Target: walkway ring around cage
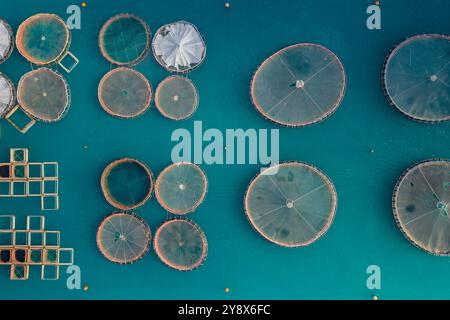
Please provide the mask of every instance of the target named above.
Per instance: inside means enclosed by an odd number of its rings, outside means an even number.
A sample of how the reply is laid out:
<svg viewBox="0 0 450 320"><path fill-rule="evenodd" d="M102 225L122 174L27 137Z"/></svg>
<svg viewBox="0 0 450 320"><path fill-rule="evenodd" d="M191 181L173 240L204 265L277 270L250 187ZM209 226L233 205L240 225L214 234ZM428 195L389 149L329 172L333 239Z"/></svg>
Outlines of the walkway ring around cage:
<svg viewBox="0 0 450 320"><path fill-rule="evenodd" d="M151 35L151 31L147 23L142 19L135 15L126 13L123 13L116 15L107 20L100 30L98 42L102 56L109 62L115 65L122 66L126 66L130 67L136 65L144 60L150 49ZM125 20L129 20L138 24L141 30L137 33L145 34L145 43L140 44L141 49L133 48L134 53L136 53L136 57L132 59L129 58L126 45L130 45L130 42L126 43L120 42L124 40L124 34L125 30L121 30L122 25L116 25ZM105 38L109 31L111 32L110 28L118 28L120 29L113 32L113 41L119 41L119 43L115 44L114 43L108 44ZM125 50L125 57L120 58L118 48L121 50ZM113 52L108 52L108 46L112 46ZM136 32L132 34L132 38L136 38Z"/></svg>
<svg viewBox="0 0 450 320"><path fill-rule="evenodd" d="M0 20L0 64L4 63L10 56L12 53L14 49L14 34L11 27L10 26L5 20L1 19Z"/></svg>
<svg viewBox="0 0 450 320"><path fill-rule="evenodd" d="M16 96L16 91L14 86L11 80L4 74L0 72L0 119L4 118L10 111L15 106Z"/></svg>
<svg viewBox="0 0 450 320"><path fill-rule="evenodd" d="M288 127L301 127L321 122L333 114L338 108L344 98L346 87L346 77L343 65L337 56L327 48L321 45L310 43L298 43L284 48L274 53L259 66L252 79L250 89L251 99L254 106L263 117L275 123ZM271 64L272 68L278 62L280 69L273 71L284 71L280 74L285 79L277 79L272 75L267 76L265 81L261 80ZM285 56L289 54L294 55L293 65L289 66ZM274 89L277 91L284 90L282 97L276 99L273 95ZM292 112L291 117L287 114L287 119L283 119L278 115L281 111L285 114L286 110ZM313 96L325 100L326 108L315 100ZM260 99L267 99L270 103L270 107L264 104ZM322 76L325 71L332 71L327 77ZM310 83L320 79L324 84ZM307 56L308 50L313 51L315 55ZM258 90L258 84L266 87ZM296 102L291 100L296 97L300 100ZM307 90L315 90L313 95ZM272 112L280 106L276 113ZM296 67L297 71L290 68ZM292 120L293 115L297 118ZM299 97L300 93L305 94ZM312 58L317 59L312 62ZM311 71L311 67L316 68ZM271 80L275 82L270 84Z"/></svg>
<svg viewBox="0 0 450 320"><path fill-rule="evenodd" d="M158 202L164 209L173 214L181 215L194 212L203 202L206 196L208 185L208 181L205 173L200 167L192 163L186 162L180 162L178 163L174 163L165 168L158 176L155 185L155 195ZM169 200L175 200L181 202L178 204L169 204ZM189 195L188 192L194 192Z"/></svg>
<svg viewBox="0 0 450 320"><path fill-rule="evenodd" d="M135 209L143 205L151 198L153 191L154 185L154 181L153 174L149 167L144 163L138 160L129 158L123 158L118 160L114 161L107 166L104 170L101 177L101 186L102 192L107 202L117 209L126 211ZM141 172L145 174L145 179L148 180L148 186L145 191L143 196L137 201L133 203L128 204L120 202L112 195L110 187L108 181L110 174L116 169L117 169L124 164L131 164L136 166ZM143 179L142 177L138 179Z"/></svg>
<svg viewBox="0 0 450 320"><path fill-rule="evenodd" d="M174 218L164 222L155 232L153 243L154 249L157 255L163 263L172 268L179 271L191 271L200 267L206 260L208 252L208 245L206 236L200 227L196 223L191 220L183 218Z"/></svg>
<svg viewBox="0 0 450 320"><path fill-rule="evenodd" d="M405 170L398 180L395 186L392 198L392 205L394 217L400 230L407 239L416 247L428 253L439 256L450 256L450 244L447 240L450 234L450 160L446 159L430 159L419 162Z"/></svg>
<svg viewBox="0 0 450 320"><path fill-rule="evenodd" d="M254 229L265 239L280 246L292 248L308 246L323 236L329 229L334 219L337 208L337 192L331 180L321 170L314 166L306 163L294 161L286 161L265 169L253 178L247 189L244 200L244 207L247 218ZM269 230L270 225L275 222L281 223L273 230ZM309 198L309 202L299 206L298 200L303 202ZM258 215L255 209L265 209ZM269 219L269 224L264 223L264 218ZM309 237L302 234L309 231ZM306 212L315 209L319 212ZM285 215L277 216L281 211ZM293 234L294 239L287 239ZM306 213L310 220L304 217ZM279 182L290 183L284 185ZM296 181L294 175L298 175ZM300 189L304 194L298 192Z"/></svg>
<svg viewBox="0 0 450 320"><path fill-rule="evenodd" d="M391 106L408 118L415 121L427 123L436 123L450 120L450 108L447 103L450 98L448 91L448 75L450 71L448 51L450 47L450 36L441 34L423 34L410 37L393 47L387 56L382 71L382 87L385 95ZM420 58L413 54L412 49L422 50ZM446 77L444 70L448 70Z"/></svg>
<svg viewBox="0 0 450 320"><path fill-rule="evenodd" d="M143 114L151 107L152 93L152 88L150 83L146 77L141 73L133 69L124 67L120 67L110 70L100 81L98 89L98 95L99 101L103 109L109 114L116 117L126 119L134 118ZM126 109L132 107L132 112Z"/></svg>
<svg viewBox="0 0 450 320"><path fill-rule="evenodd" d="M71 102L71 97L69 85L63 76L58 72L45 67L43 67L30 71L23 75L19 81L17 88L17 99L18 105L11 109L5 117L19 132L25 133L38 121L50 123L59 121L66 115L70 108ZM12 117L17 111L22 111L30 120L23 126L15 123Z"/></svg>
<svg viewBox="0 0 450 320"><path fill-rule="evenodd" d="M201 34L195 25L186 21L179 21L167 24L159 28L156 32L152 42L152 48L153 54L157 62L165 69L170 72L185 73L192 71L202 64L206 56L206 45Z"/></svg>
<svg viewBox="0 0 450 320"><path fill-rule="evenodd" d="M169 76L162 81L158 86L155 93L155 105L162 115L167 118L173 120L184 120L192 116L198 108L199 100L197 88L191 80L187 78L178 76ZM168 110L172 108L173 110Z"/></svg>
<svg viewBox="0 0 450 320"><path fill-rule="evenodd" d="M123 212L116 212L106 217L100 224L97 231L96 238L97 245L102 255L109 261L119 264L131 264L143 258L150 248L151 234L150 228L145 220L133 213Z"/></svg>
<svg viewBox="0 0 450 320"><path fill-rule="evenodd" d="M41 13L30 17L20 24L16 36L16 46L20 54L27 60L33 64L40 66L46 66L57 62L65 71L69 73L78 65L79 61L69 50L71 42L71 33L65 21L55 14ZM66 66L63 61L68 55L73 61L70 66Z"/></svg>

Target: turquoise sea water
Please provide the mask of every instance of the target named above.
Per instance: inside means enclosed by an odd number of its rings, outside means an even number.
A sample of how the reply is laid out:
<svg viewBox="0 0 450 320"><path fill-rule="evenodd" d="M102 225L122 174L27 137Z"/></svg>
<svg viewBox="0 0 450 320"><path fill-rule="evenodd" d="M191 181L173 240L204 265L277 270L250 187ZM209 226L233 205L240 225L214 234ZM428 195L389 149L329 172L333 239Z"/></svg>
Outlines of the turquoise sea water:
<svg viewBox="0 0 450 320"><path fill-rule="evenodd" d="M32 269L29 281L10 281L8 267L0 267L0 298L119 299L266 299L354 298L370 300L372 293L383 299L412 298L450 298L450 258L432 256L412 246L398 230L391 209L391 195L396 180L407 167L420 160L433 157L450 157L450 123L433 125L416 123L407 119L388 105L381 90L380 75L382 64L390 48L406 37L421 33L450 33L450 2L446 0L420 1L403 0L381 1L382 30L370 32L365 25L367 7L371 2L364 0L305 0L301 1L231 0L231 9L224 9L224 1L213 0L115 1L90 0L82 11L82 29L73 31L71 50L80 58L80 65L67 77L72 91L72 107L66 118L55 124L38 124L25 135L18 134L6 121L1 121L0 160L8 161L10 147L29 147L31 161L58 161L60 166L60 211L46 213L48 228L61 230L63 246L75 248L75 262L82 270L82 284L89 284L89 291L67 290L65 270L61 269L61 280L56 282L40 281L40 268ZM152 250L135 265L121 266L109 262L100 255L95 242L96 229L103 218L114 210L103 198L100 187L100 173L109 162L122 157L135 157L147 163L156 175L169 164L173 143L169 141L172 130L182 127L192 130L194 120L203 120L203 128L279 128L261 117L252 106L249 95L250 80L258 65L271 54L281 48L299 42L312 42L322 44L334 52L343 62L347 77L347 94L337 112L321 124L299 129L280 128L280 156L282 160L301 160L318 166L333 180L338 193L338 209L334 223L328 233L317 242L306 248L286 249L271 244L254 232L243 212L243 196L249 181L260 169L254 165L227 165L204 166L210 185L205 203L190 217L204 229L209 243L209 258L200 269L187 273L171 270L161 263ZM97 101L97 83L111 67L100 54L97 43L98 31L108 18L120 12L134 13L144 18L154 33L161 25L178 20L187 20L197 25L207 43L208 51L204 64L190 75L200 93L200 108L190 120L174 122L162 117L154 107L143 116L133 120L120 120L107 115ZM66 7L74 1L30 0L2 0L0 15L16 30L21 21L34 13L51 12L66 18ZM0 200L0 214L16 214L18 222L24 222L27 214L41 214L39 198ZM135 212L148 221L152 231L169 216L153 199ZM16 83L31 66L16 52L0 69ZM148 77L154 88L167 74L150 55L136 68ZM381 266L381 290L371 291L366 287L366 268L373 264Z"/></svg>

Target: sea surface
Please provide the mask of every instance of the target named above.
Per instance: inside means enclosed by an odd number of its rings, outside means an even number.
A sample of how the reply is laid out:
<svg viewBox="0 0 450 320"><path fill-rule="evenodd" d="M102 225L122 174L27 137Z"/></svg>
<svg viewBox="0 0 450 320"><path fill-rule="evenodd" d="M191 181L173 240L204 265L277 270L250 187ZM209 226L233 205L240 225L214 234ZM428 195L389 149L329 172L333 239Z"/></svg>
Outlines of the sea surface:
<svg viewBox="0 0 450 320"><path fill-rule="evenodd" d="M80 60L79 66L66 77L72 92L72 108L63 120L54 124L37 124L25 135L20 134L5 121L1 121L0 162L8 162L10 147L29 148L31 161L58 161L60 168L60 211L41 212L39 198L0 199L0 214L15 214L18 224L24 224L27 215L45 214L48 228L61 231L62 246L75 248L75 262L81 269L81 284L89 287L88 291L67 289L67 271L62 267L60 281L40 281L40 268L33 267L28 281L9 281L9 267L0 266L0 299L351 299L395 299L450 298L450 258L429 255L410 244L398 229L391 208L392 190L398 178L406 168L421 160L437 157L450 158L450 123L430 125L411 121L389 106L383 94L380 81L382 65L389 50L406 37L422 33L450 33L450 0L381 0L382 30L368 30L366 9L372 2L365 0L231 0L227 10L222 0L107 1L88 0L82 10L81 30L73 30L71 50ZM208 258L202 267L192 272L178 272L165 266L151 249L145 257L135 264L123 266L110 263L99 253L95 239L97 228L104 217L116 210L105 201L101 192L100 179L103 168L112 161L123 157L134 157L147 163L155 175L171 163L171 134L177 127L193 131L194 121L202 120L204 128L280 129L280 159L308 162L322 169L334 183L338 193L338 208L333 225L319 241L305 248L287 249L272 244L256 233L247 220L243 208L243 199L248 183L259 171L260 165L202 165L209 179L209 189L205 202L189 217L201 226L207 236L209 247ZM146 20L153 33L164 24L180 20L190 21L199 28L207 45L206 61L189 75L199 90L200 102L198 110L190 120L176 122L163 118L154 106L144 115L131 121L111 117L101 108L97 98L98 82L112 67L101 55L98 45L98 31L108 18L122 12L135 13ZM327 120L315 125L297 129L280 127L264 119L252 105L249 94L251 77L262 61L279 49L300 42L318 43L332 50L342 60L347 78L346 94L340 108ZM8 21L15 31L24 19L36 13L49 12L67 18L66 9L71 3L81 6L81 2L61 0L2 0L0 16ZM155 197L135 212L148 222L153 232L170 215L157 204ZM32 67L16 51L0 69L16 83ZM154 89L168 74L150 55L135 68L147 76ZM373 264L381 268L381 290L371 290L366 286L367 268Z"/></svg>

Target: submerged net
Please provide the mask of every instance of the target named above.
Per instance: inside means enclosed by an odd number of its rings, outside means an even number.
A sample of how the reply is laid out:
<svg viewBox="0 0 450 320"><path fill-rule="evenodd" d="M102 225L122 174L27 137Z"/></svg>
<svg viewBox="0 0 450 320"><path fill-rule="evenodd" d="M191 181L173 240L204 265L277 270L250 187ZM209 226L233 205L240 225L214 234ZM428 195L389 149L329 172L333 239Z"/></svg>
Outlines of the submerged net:
<svg viewBox="0 0 450 320"><path fill-rule="evenodd" d="M206 236L197 224L189 220L183 219L175 219L164 222L158 229L155 234L154 243L155 250L159 258L168 266L180 271L189 271L201 266L206 258L208 248Z"/></svg>
<svg viewBox="0 0 450 320"><path fill-rule="evenodd" d="M390 103L405 115L415 120L431 122L450 120L450 37L443 35L420 35L407 39L392 50L386 61L383 72L383 86Z"/></svg>
<svg viewBox="0 0 450 320"><path fill-rule="evenodd" d="M187 72L199 66L204 60L206 53L206 46L201 35L197 29L193 24L183 21L172 23L161 27L156 33L152 45L153 52L158 62L166 69L173 72Z"/></svg>
<svg viewBox="0 0 450 320"><path fill-rule="evenodd" d="M111 18L105 23L100 32L99 39L99 44L102 54L109 62L117 65L126 66L134 65L142 61L147 54L150 46L151 31L147 24L140 18L136 16L128 14L120 14Z"/></svg>
<svg viewBox="0 0 450 320"><path fill-rule="evenodd" d="M161 113L161 114L170 119L177 120L185 119L191 116L197 108L198 104L198 94L195 86L190 79L177 76L169 76L158 85L155 95L155 102L156 106Z"/></svg>
<svg viewBox="0 0 450 320"><path fill-rule="evenodd" d="M134 159L125 158L113 162L104 169L101 179L101 185L104 196L109 203L116 208L123 210L130 210L141 206L147 202L150 199L153 189L154 182L152 173L148 167L143 163Z"/></svg>
<svg viewBox="0 0 450 320"><path fill-rule="evenodd" d="M333 220L337 205L337 195L332 183L323 173L313 166L297 162L288 162L271 167L262 172L250 184L245 195L245 210L248 218L255 229L266 239L276 244L287 247L305 246L311 244L323 235L329 228Z"/></svg>
<svg viewBox="0 0 450 320"><path fill-rule="evenodd" d="M175 214L185 214L194 211L204 200L207 190L207 179L205 174L197 165L190 163L175 163L164 169L162 173L157 178L155 190L155 194L159 203L168 211Z"/></svg>
<svg viewBox="0 0 450 320"><path fill-rule="evenodd" d="M11 81L4 74L0 73L0 118L2 118L14 107L15 97L15 90L13 85Z"/></svg>
<svg viewBox="0 0 450 320"><path fill-rule="evenodd" d="M135 70L121 67L112 70L105 75L99 84L98 93L99 100L104 110L111 115L123 118L131 118L136 117L144 113L150 106L152 95L152 90L150 84L144 75Z"/></svg>
<svg viewBox="0 0 450 320"><path fill-rule="evenodd" d="M16 39L16 46L21 55L33 64L42 65L46 65L58 61L67 51L70 44L70 33L68 27L62 19L56 15L52 14L37 14L25 20L18 28Z"/></svg>
<svg viewBox="0 0 450 320"><path fill-rule="evenodd" d="M1 19L0 20L0 63L2 63L8 59L11 54L13 50L14 44L13 37L13 33L11 28L7 22Z"/></svg>
<svg viewBox="0 0 450 320"><path fill-rule="evenodd" d="M69 87L65 79L57 72L47 68L40 68L26 73L19 81L17 92L17 98L20 105L25 112L34 119L46 122L52 122L60 120L67 112L70 106L70 96Z"/></svg>
<svg viewBox="0 0 450 320"><path fill-rule="evenodd" d="M450 161L446 160L430 160L418 164L406 171L399 180L394 191L393 202L394 215L401 230L408 239L414 244L420 248L430 253L438 255L450 255Z"/></svg>
<svg viewBox="0 0 450 320"><path fill-rule="evenodd" d="M251 95L253 103L259 112L265 117L279 124L295 127L308 125L321 121L333 113L338 107L344 96L346 80L343 67L336 55L326 48L315 44L298 44L280 50L263 62L254 75L251 86Z"/></svg>
<svg viewBox="0 0 450 320"><path fill-rule="evenodd" d="M103 220L98 229L96 239L98 247L104 257L113 262L121 264L130 264L142 258L148 252L151 233L148 224L141 218L133 214L125 213L114 213Z"/></svg>

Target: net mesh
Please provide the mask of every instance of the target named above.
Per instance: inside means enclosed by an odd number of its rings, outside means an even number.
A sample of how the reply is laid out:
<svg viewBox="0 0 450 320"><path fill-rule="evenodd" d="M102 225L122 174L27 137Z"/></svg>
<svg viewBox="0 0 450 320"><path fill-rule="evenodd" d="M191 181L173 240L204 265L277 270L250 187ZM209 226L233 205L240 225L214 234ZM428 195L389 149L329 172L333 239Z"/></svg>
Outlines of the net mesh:
<svg viewBox="0 0 450 320"><path fill-rule="evenodd" d="M156 32L152 45L153 52L158 62L166 69L173 72L187 72L199 66L203 61L206 55L206 46L201 35L195 26L188 22L180 21L174 23L168 24L162 27Z"/></svg>
<svg viewBox="0 0 450 320"><path fill-rule="evenodd" d="M383 73L383 86L388 100L403 114L415 120L431 122L450 120L450 37L435 34L433 35L422 35L409 38L394 48L386 60Z"/></svg>
<svg viewBox="0 0 450 320"><path fill-rule="evenodd" d="M114 213L103 220L98 229L96 238L98 247L104 257L113 262L121 264L130 264L142 258L148 252L151 235L148 224L141 218L133 214L125 213Z"/></svg>
<svg viewBox="0 0 450 320"><path fill-rule="evenodd" d="M2 118L14 107L15 97L15 90L13 85L9 78L4 75L5 74L0 73L0 118Z"/></svg>
<svg viewBox="0 0 450 320"><path fill-rule="evenodd" d="M150 84L144 75L132 69L126 68L118 68L112 70L105 75L101 81L99 86L98 93L100 103L104 110L111 115L123 118L134 118L144 113L150 106L152 95L152 90Z"/></svg>
<svg viewBox="0 0 450 320"><path fill-rule="evenodd" d="M438 255L450 255L450 161L446 160L430 160L418 164L407 170L398 181L394 192L393 203L394 215L401 230L408 239L414 244L420 248L430 253Z"/></svg>
<svg viewBox="0 0 450 320"><path fill-rule="evenodd" d="M323 173L313 166L297 162L289 162L268 168L260 174L250 183L245 196L245 210L248 218L255 229L266 239L276 244L287 247L295 247L308 245L315 241L327 231L333 220L337 205L337 195L332 183Z"/></svg>
<svg viewBox="0 0 450 320"><path fill-rule="evenodd" d="M197 90L191 80L177 76L170 76L162 81L158 86L155 95L155 102L156 106L161 113L161 114L170 119L175 120L181 120L190 117L196 110L198 106L198 95Z"/></svg>
<svg viewBox="0 0 450 320"><path fill-rule="evenodd" d="M150 198L153 190L153 175L149 168L143 163L134 159L125 158L113 162L106 167L102 174L101 183L103 193L107 201L116 208L123 210L130 210L141 206L147 202Z"/></svg>
<svg viewBox="0 0 450 320"><path fill-rule="evenodd" d="M251 86L251 97L254 105L261 114L268 119L282 125L295 127L308 125L321 121L333 113L342 101L344 95L346 79L343 67L338 58L329 50L319 45L313 44L298 44L283 49L274 54L262 63L254 75Z"/></svg>
<svg viewBox="0 0 450 320"><path fill-rule="evenodd" d="M46 122L52 122L60 120L67 112L70 106L70 96L69 87L65 79L57 72L47 68L40 68L26 73L20 80L18 86L17 98L20 105L25 112L34 119Z"/></svg>
<svg viewBox="0 0 450 320"><path fill-rule="evenodd" d="M175 214L185 214L194 211L204 200L207 190L207 179L205 174L197 165L190 163L177 163L171 165L163 170L163 171L158 177L156 183L155 192L158 202L168 211Z"/></svg>
<svg viewBox="0 0 450 320"><path fill-rule="evenodd" d="M150 45L151 30L143 20L136 16L128 14L119 14L109 19L101 29L99 37L99 45L103 56L111 63L124 66L129 66L134 65L142 61L148 52Z"/></svg>
<svg viewBox="0 0 450 320"><path fill-rule="evenodd" d="M58 61L67 51L70 44L70 33L68 27L62 19L56 15L52 14L37 14L24 21L18 28L16 39L16 46L21 55L34 64L41 65L46 65Z"/></svg>
<svg viewBox="0 0 450 320"><path fill-rule="evenodd" d="M201 266L206 258L208 246L206 236L197 224L189 220L183 219L175 219L164 222L158 229L155 234L154 244L155 250L160 259L168 266L180 271L189 271Z"/></svg>
<svg viewBox="0 0 450 320"><path fill-rule="evenodd" d="M14 44L13 37L13 33L11 28L7 22L1 19L0 20L0 63L2 63L8 59L11 54L13 50Z"/></svg>

